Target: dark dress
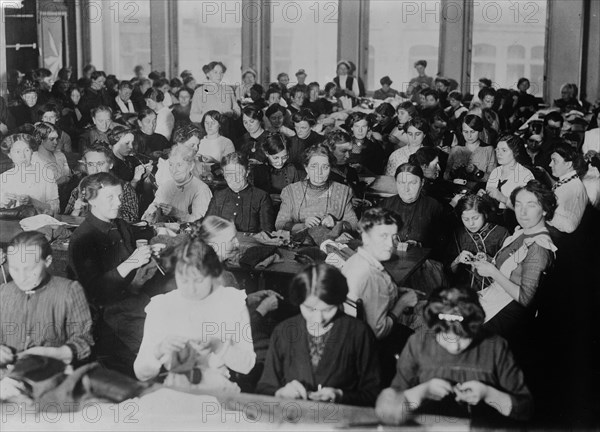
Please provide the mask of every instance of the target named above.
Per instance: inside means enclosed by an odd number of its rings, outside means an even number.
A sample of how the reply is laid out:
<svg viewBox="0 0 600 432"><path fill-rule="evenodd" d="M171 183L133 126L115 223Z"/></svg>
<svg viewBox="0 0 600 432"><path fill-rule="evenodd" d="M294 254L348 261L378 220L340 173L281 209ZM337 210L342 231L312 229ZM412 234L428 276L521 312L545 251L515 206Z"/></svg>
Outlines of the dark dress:
<svg viewBox="0 0 600 432"><path fill-rule="evenodd" d="M362 198L365 189L364 184L361 184L360 179L356 170L348 165L338 165L331 167L329 180L340 183L348 186L352 189L354 196L358 198Z"/></svg>
<svg viewBox="0 0 600 432"><path fill-rule="evenodd" d="M253 184L254 186L267 192L270 194L280 194L283 188L290 184L303 180L306 176L305 170L300 170L294 165L288 162L280 169L276 169L270 165L255 165L252 170Z"/></svg>
<svg viewBox="0 0 600 432"><path fill-rule="evenodd" d="M294 164L299 168L304 168L304 162L303 157L305 149L324 141L325 137L319 134L312 129L307 138L301 139L296 135L289 140L289 147L288 149L290 162Z"/></svg>
<svg viewBox="0 0 600 432"><path fill-rule="evenodd" d="M154 152L161 152L169 148L170 144L167 138L160 134L154 133L152 135L148 135L142 132L138 132L135 135L134 149L135 147L137 152L150 156Z"/></svg>
<svg viewBox="0 0 600 432"><path fill-rule="evenodd" d="M451 354L436 341L436 333L430 330L422 330L411 336L397 363L397 373L390 387L398 391L404 391L435 378L446 380L453 385L475 380L509 394L512 401L512 409L508 417L517 420L527 420L531 414L532 406L532 397L524 381L523 373L515 361L505 340L498 336L490 336L474 340L466 350L458 354ZM434 413L440 415L460 417L469 417L467 406L456 403L453 394L439 401L427 400L420 406L419 411ZM494 409L481 402L472 407L471 416L477 418L501 417Z"/></svg>
<svg viewBox="0 0 600 432"><path fill-rule="evenodd" d="M267 136L267 132L263 130L263 133L256 138L252 138L249 133L246 132L243 136L241 140L236 147L242 153L248 157L248 159L254 159L261 163L268 163L268 160L264 151L263 146L266 140Z"/></svg>
<svg viewBox="0 0 600 432"><path fill-rule="evenodd" d="M316 368L313 364L309 339L306 322L301 314L281 323L273 332L263 374L257 386L257 393L271 395L291 381L298 380L309 392L318 390L318 385L343 390L343 395L339 403L352 405L373 406L380 389L380 379L378 361L375 352L375 338L369 327L364 323L339 311L332 321L333 325L330 331Z"/></svg>
<svg viewBox="0 0 600 432"><path fill-rule="evenodd" d="M237 230L241 232L250 232L254 233L262 231L271 232L275 230L275 214L271 200L268 193L249 184L245 189L237 193L234 192L228 187L215 193L209 205L206 216L213 215L219 216L234 222Z"/></svg>
<svg viewBox="0 0 600 432"><path fill-rule="evenodd" d="M387 162L386 152L380 143L366 139L364 139L360 145L353 143L353 151L348 162L350 164L360 164L362 168L366 169L371 173L377 175L383 175L384 173ZM360 149L360 153L354 153L356 147Z"/></svg>
<svg viewBox="0 0 600 432"><path fill-rule="evenodd" d="M14 120L14 124L17 128L27 123L32 124L32 125L41 120L38 114L38 110L41 105L36 105L31 108L23 103L16 106L9 107L9 111L11 115Z"/></svg>

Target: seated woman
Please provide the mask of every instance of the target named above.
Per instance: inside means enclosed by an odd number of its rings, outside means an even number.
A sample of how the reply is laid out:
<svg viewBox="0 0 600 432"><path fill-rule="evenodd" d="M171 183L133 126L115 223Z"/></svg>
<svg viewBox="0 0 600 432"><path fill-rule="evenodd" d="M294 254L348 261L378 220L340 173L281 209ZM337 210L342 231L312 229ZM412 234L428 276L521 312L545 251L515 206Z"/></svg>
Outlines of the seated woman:
<svg viewBox="0 0 600 432"><path fill-rule="evenodd" d="M92 175L101 172L110 172L114 164L113 154L106 143L96 142L91 145L84 148L81 162L87 175ZM118 217L130 223L136 223L139 219L139 213L138 198L130 183L122 183L122 196L120 197L121 205L119 209ZM85 216L89 210L80 192L81 181L79 186L73 189L64 212L65 215L80 216Z"/></svg>
<svg viewBox="0 0 600 432"><path fill-rule="evenodd" d="M384 171L386 159L386 155L384 150L380 143L372 141L368 138L371 126L369 117L365 114L361 112L352 112L346 120L344 126L347 131L352 134L353 140L353 146L349 164L357 165L357 169L363 172L369 172L376 175L382 175Z"/></svg>
<svg viewBox="0 0 600 432"><path fill-rule="evenodd" d="M91 334L91 321L90 310L83 289L78 282L51 275L48 271L53 259L51 245L43 234L34 231L20 233L11 240L7 250L8 270L13 280L0 286L0 315L1 319L0 334L0 376L5 366L17 360L17 356L38 355L58 359L68 363L78 364L89 357L94 343ZM30 329L33 331L15 331L14 329Z"/></svg>
<svg viewBox="0 0 600 432"><path fill-rule="evenodd" d="M200 140L203 133L201 129L194 124L190 123L182 126L174 130L173 137L173 145L184 145L193 150L197 157ZM168 155L163 154L157 161L157 169L155 175L156 184L160 186L172 179L168 162ZM196 158L193 171L193 175L202 179L206 171L204 167L204 163L197 159Z"/></svg>
<svg viewBox="0 0 600 432"><path fill-rule="evenodd" d="M340 129L327 133L325 143L335 158L336 164L331 167L330 179L335 182L349 186L352 190L356 198L362 196L364 187L360 183L360 179L356 170L348 164L350 157L350 153L352 149L352 139L348 133Z"/></svg>
<svg viewBox="0 0 600 432"><path fill-rule="evenodd" d="M464 138L464 145L459 145L452 148L450 152L444 176L445 180L463 179L482 183L487 182L491 173L497 164L494 152L494 148L481 141L480 136L484 128L483 120L478 115L470 114L465 117L462 127L462 135Z"/></svg>
<svg viewBox="0 0 600 432"><path fill-rule="evenodd" d="M375 341L372 333L366 324L343 313L342 309L348 290L346 280L338 270L325 264L310 266L294 277L289 290L290 302L300 306L301 314L285 321L276 328L272 336L263 374L257 386L257 392L283 398L333 402L353 405L372 406L380 387L378 363L375 353Z"/></svg>
<svg viewBox="0 0 600 432"><path fill-rule="evenodd" d="M491 283L477 273L471 265L477 258L492 261L502 246L509 233L506 228L487 221L492 210L487 198L471 194L463 197L459 200L455 209L458 216L462 222L461 226L455 230L453 240L449 244L448 258L450 270L454 275L454 286L466 286L477 291L481 290Z"/></svg>
<svg viewBox="0 0 600 432"><path fill-rule="evenodd" d="M82 199L89 207L89 211L84 221L72 234L68 251L70 268L83 287L93 312L98 330L97 355L100 362L109 367L131 375L133 361L141 340L144 316L140 312L149 300L147 296L139 293L148 271L146 264L150 262L151 251L149 246L136 247L134 235L130 225L118 217L123 190L121 180L109 173L102 172L85 177L80 186Z"/></svg>
<svg viewBox="0 0 600 432"><path fill-rule="evenodd" d="M54 104L47 104L42 106L38 112L41 121L57 126L57 123L61 117L59 111L59 107ZM72 152L72 142L71 138L68 133L58 127L58 133L59 131L57 150L61 151L64 153L68 153Z"/></svg>
<svg viewBox="0 0 600 432"><path fill-rule="evenodd" d="M242 109L242 118L244 127L247 131L243 136L241 141L237 146L242 154L252 163L267 163L267 158L263 149L263 144L266 139L267 134L263 126L263 112L257 105L248 105Z"/></svg>
<svg viewBox="0 0 600 432"><path fill-rule="evenodd" d="M146 381L157 377L163 367L169 372L164 384L186 389L239 392L239 387L229 380L230 374L228 369L246 374L254 367L255 359L251 336L245 330L251 325L245 302L246 294L235 288L222 286L220 278L222 266L213 248L196 238L187 240L177 247L175 277L177 289L166 294L153 297L147 307L142 343L134 364L135 375L139 380Z"/></svg>
<svg viewBox="0 0 600 432"><path fill-rule="evenodd" d="M511 202L514 207L517 220L520 226L513 235L506 239L502 248L496 255L493 263L483 260L476 260L472 265L479 275L491 279L492 283L479 293L481 304L485 312L485 325L487 329L506 338L516 356L520 357L526 349L531 326L531 320L535 313L535 296L542 276L554 262L556 248L551 239L545 222L552 219L557 206L555 194L536 180L530 180L527 185L516 188L511 195Z"/></svg>
<svg viewBox="0 0 600 432"><path fill-rule="evenodd" d="M230 139L220 135L220 130L222 126L222 115L217 111L213 110L207 112L204 116L202 122L206 132L206 136L201 139L198 147L197 156L201 158L202 162L214 164L215 163L220 163L221 159L228 154L233 153L235 150L233 143Z"/></svg>
<svg viewBox="0 0 600 432"><path fill-rule="evenodd" d="M372 128L372 139L380 143L380 144L385 150L387 154L391 154L394 150L394 143L389 141L389 136L398 124L395 115L395 108L389 103L385 102L376 107L374 113L376 121Z"/></svg>
<svg viewBox="0 0 600 432"><path fill-rule="evenodd" d="M268 159L268 165L257 165L252 169L253 184L260 189L266 191L270 194L280 194L282 189L305 178L306 172L299 170L296 166L289 162L289 157L287 140L285 136L279 133L270 133L267 137L263 147Z"/></svg>
<svg viewBox="0 0 600 432"><path fill-rule="evenodd" d="M397 363L397 372L392 384L379 395L376 405L377 416L385 424L399 425L409 419L412 411L457 417L468 417L488 421L495 417L502 419L497 413L514 420L528 420L532 412L532 397L524 381L524 376L503 338L485 333L483 323L485 316L475 292L465 288L440 288L432 294L424 310L424 318L429 328L411 336Z"/></svg>
<svg viewBox="0 0 600 432"><path fill-rule="evenodd" d="M169 147L169 140L164 136L156 132L157 122L157 116L154 110L149 108L145 108L137 114L137 122L138 130L135 135L136 140L135 141L136 151L147 156L155 157L160 154Z"/></svg>
<svg viewBox="0 0 600 432"><path fill-rule="evenodd" d="M397 125L392 131L389 136L389 141L396 146L397 149L408 145L408 139L404 127L407 122L414 118L418 117L418 113L417 109L413 103L409 101L401 103L396 109L397 117Z"/></svg>
<svg viewBox="0 0 600 432"><path fill-rule="evenodd" d="M422 192L426 195L431 197L442 203L450 199L454 194L454 187L448 182L443 181L440 177L441 168L439 162L439 150L433 147L420 147L414 154L409 157L408 163L421 167L424 175L425 181Z"/></svg>
<svg viewBox="0 0 600 432"><path fill-rule="evenodd" d="M175 121L175 128L182 125L191 123L190 116L192 95L192 90L184 86L178 90L176 94L176 98L178 102L171 107L171 111L174 117Z"/></svg>
<svg viewBox="0 0 600 432"><path fill-rule="evenodd" d="M251 185L248 180L249 169L248 160L241 152L234 152L224 157L221 164L228 187L224 189L217 191L210 202L206 215L215 215L234 221L237 231L256 233L262 231L271 232L275 230L274 222L275 216L271 199L268 193Z"/></svg>
<svg viewBox="0 0 600 432"><path fill-rule="evenodd" d="M395 176L398 195L383 200L381 207L389 210L399 216L401 223L398 234L399 241L428 248L440 248L443 236L444 218L443 206L437 201L429 196L424 195L422 191L425 181L424 173L420 167L406 163L399 166L396 171Z"/></svg>
<svg viewBox="0 0 600 432"><path fill-rule="evenodd" d="M12 208L24 205L31 204L39 213L56 214L59 210L59 201L58 188L52 170L44 170L41 165L32 163L32 149L36 147L35 139L29 134L14 134L5 138L0 145L1 151L12 160L14 167L6 171L0 175L0 208Z"/></svg>
<svg viewBox="0 0 600 432"><path fill-rule="evenodd" d="M172 148L169 157L169 168L172 179L159 186L153 201L141 218L152 223L168 219L180 222L191 222L203 217L212 198L212 194L208 186L198 178L194 176L192 172L194 168L196 159L194 150L183 144L179 144Z"/></svg>
<svg viewBox="0 0 600 432"><path fill-rule="evenodd" d="M349 187L330 180L331 167L337 163L328 147L323 144L318 144L305 151L304 160L304 166L308 176L305 180L292 184L284 188L281 194L282 204L275 223L276 229L290 230L293 234L318 227L323 227L328 231L333 229L339 222L346 222L350 229L355 229L358 221L352 206L352 192Z"/></svg>
<svg viewBox="0 0 600 432"><path fill-rule="evenodd" d="M303 167L303 156L306 149L323 141L324 137L316 132L312 129L317 123L316 119L313 113L309 109L304 109L292 116L296 136L291 138L289 147L290 161L299 168Z"/></svg>
<svg viewBox="0 0 600 432"><path fill-rule="evenodd" d="M498 214L494 221L501 224L512 231L516 225L516 221L510 200L509 198L513 190L520 186L526 185L529 181L534 179L533 173L518 162L525 151L524 144L519 136L508 135L500 138L496 150L496 156L499 166L492 171L487 182L485 191L498 205Z"/></svg>
<svg viewBox="0 0 600 432"><path fill-rule="evenodd" d="M428 135L430 131L429 124L427 121L419 117L415 117L404 124L404 130L407 136L408 144L395 151L390 156L385 171L385 175L394 176L398 167L403 164L408 162L411 155L424 146L431 146Z"/></svg>
<svg viewBox="0 0 600 432"><path fill-rule="evenodd" d="M267 131L273 133L280 133L284 135L289 138L294 137L297 133L285 124L286 116L292 117L284 107L279 104L271 104L266 110L265 114L268 121Z"/></svg>

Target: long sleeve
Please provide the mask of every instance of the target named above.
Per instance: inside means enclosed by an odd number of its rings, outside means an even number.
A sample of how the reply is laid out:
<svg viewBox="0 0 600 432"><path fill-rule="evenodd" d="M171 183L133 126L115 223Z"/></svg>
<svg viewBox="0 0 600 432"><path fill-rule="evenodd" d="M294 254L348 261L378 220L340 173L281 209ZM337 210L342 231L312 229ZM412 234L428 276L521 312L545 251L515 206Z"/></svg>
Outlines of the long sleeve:
<svg viewBox="0 0 600 432"><path fill-rule="evenodd" d="M204 113L204 108L202 99L203 93L199 87L194 93L191 104L190 114L189 116L191 121L195 123L201 123Z"/></svg>
<svg viewBox="0 0 600 432"><path fill-rule="evenodd" d="M231 344L227 347L223 358L226 366L235 371L243 374L247 374L251 371L255 364L256 358L255 354L250 323L250 318L245 302L240 309L236 321L231 323L225 323L225 332L235 327L236 332L231 340ZM239 327L240 331L236 331Z"/></svg>
<svg viewBox="0 0 600 432"><path fill-rule="evenodd" d="M278 230L291 230L293 226L297 221L294 221L292 214L294 208L293 201L292 189L288 186L283 189L281 193L281 205L275 223L275 228Z"/></svg>
<svg viewBox="0 0 600 432"><path fill-rule="evenodd" d="M212 199L212 193L207 185L204 184L204 187L199 187L196 194L194 197L192 205L192 214L187 216L187 220L183 219L182 220L190 222L196 221L205 215L208 209L209 204Z"/></svg>
<svg viewBox="0 0 600 432"><path fill-rule="evenodd" d="M496 168L497 164L495 153L493 149L489 150L491 151L487 151L487 157L484 171L485 173L482 179L482 181L488 182L487 181L489 178L492 171Z"/></svg>
<svg viewBox="0 0 600 432"><path fill-rule="evenodd" d="M397 362L396 367L396 374L392 381L390 387L397 391L405 391L419 384L418 370L419 364L417 359L415 356L416 338L422 337L422 334L418 333L410 337Z"/></svg>
<svg viewBox="0 0 600 432"><path fill-rule="evenodd" d="M520 264L522 267L518 302L524 306L528 306L534 298L543 272L547 269L552 261L552 252L535 243L530 245L526 256Z"/></svg>
<svg viewBox="0 0 600 432"><path fill-rule="evenodd" d="M352 205L352 191L348 186L346 193L344 197L344 204L342 220L349 222L353 229L357 229L356 228L358 224L358 219Z"/></svg>
<svg viewBox="0 0 600 432"><path fill-rule="evenodd" d="M274 395L277 390L285 385L283 381L284 377L283 366L283 353L282 351L287 343L284 338L281 337L281 327L277 327L274 331L271 338L262 375L257 385L256 390L257 394Z"/></svg>
<svg viewBox="0 0 600 432"><path fill-rule="evenodd" d="M267 232L271 232L275 231L275 223L274 225L275 218L275 214L272 202L270 196L267 194L265 194L261 201L260 206L260 226L261 230Z"/></svg>
<svg viewBox="0 0 600 432"><path fill-rule="evenodd" d="M555 192L557 200L557 206L553 219L548 223L560 231L567 233L571 233L575 231L579 225L583 217L588 201L587 193L584 185L579 179L575 179L558 188Z"/></svg>
<svg viewBox="0 0 600 432"><path fill-rule="evenodd" d="M66 345L71 347L75 354L76 360L81 361L89 357L91 353L91 348L94 343L91 332L92 324L90 309L82 287L79 283L75 281L71 283L70 295L67 298L68 305L66 309L67 311L67 318L65 323L66 333Z"/></svg>
<svg viewBox="0 0 600 432"><path fill-rule="evenodd" d="M129 223L136 223L139 219L139 208L138 199L136 194L134 190L129 183L125 183L123 187L123 193L121 202L121 206L119 210L119 214L122 219Z"/></svg>
<svg viewBox="0 0 600 432"><path fill-rule="evenodd" d="M133 367L136 377L142 381L146 381L157 376L163 364L156 358L155 353L157 348L166 335L165 332L165 322L160 318L164 318L151 302L146 308L146 319L145 319L143 336L139 351L135 360Z"/></svg>

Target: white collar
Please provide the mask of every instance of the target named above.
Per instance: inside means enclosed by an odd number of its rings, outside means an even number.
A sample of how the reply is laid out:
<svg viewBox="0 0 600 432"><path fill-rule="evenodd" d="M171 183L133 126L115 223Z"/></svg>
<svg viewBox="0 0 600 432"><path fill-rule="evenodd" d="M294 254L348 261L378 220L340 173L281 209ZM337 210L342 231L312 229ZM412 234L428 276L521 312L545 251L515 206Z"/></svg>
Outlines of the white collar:
<svg viewBox="0 0 600 432"><path fill-rule="evenodd" d="M563 180L572 176L576 175L576 171L575 170L571 170L562 176L559 177L559 180Z"/></svg>

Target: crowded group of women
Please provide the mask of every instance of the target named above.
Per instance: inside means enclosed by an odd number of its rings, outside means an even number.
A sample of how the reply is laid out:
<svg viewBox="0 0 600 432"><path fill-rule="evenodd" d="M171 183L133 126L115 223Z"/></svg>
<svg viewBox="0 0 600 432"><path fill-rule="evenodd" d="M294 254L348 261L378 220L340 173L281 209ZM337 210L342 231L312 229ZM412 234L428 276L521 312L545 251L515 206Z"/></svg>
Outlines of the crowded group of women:
<svg viewBox="0 0 600 432"><path fill-rule="evenodd" d="M422 60L415 65L420 77L404 93L393 90L385 76L374 111L360 108L365 89L347 61L339 61L335 83L304 83L305 70L298 71L299 82L291 86L285 72L265 90L252 69L245 70L238 88L221 83L228 68L216 61L205 65L201 85L188 70L170 81L154 71L148 78L139 67L133 80L121 81L88 65L76 83L64 69L55 84L43 68L23 78L0 111L3 151L13 166L1 174L1 210L31 208L37 213L85 217L69 239L69 264L73 279L81 284L91 311L93 346L87 359L144 381L157 380L176 387L209 391L245 391L290 398L375 407L381 421L398 425L419 411L507 423L570 418L575 412L585 418L594 402L593 379L593 305L597 301L598 213L600 198L598 111L577 100L577 87L569 83L544 117L536 114L538 102L528 93L529 81L523 77L516 90L494 89L484 78L470 105L449 79L426 77ZM238 252L240 233L289 231L294 245L351 245L350 256L312 263L284 285L251 292L230 270ZM428 248L430 258L400 287L382 264L409 248ZM148 224L186 223L189 229L161 251L139 240L147 231ZM34 287L24 283L15 254L8 254L8 267L14 281L0 288L3 297L13 285L30 293L47 279L44 266ZM8 248L36 245L44 259L52 252L45 238L16 236ZM369 179L382 176L394 181L397 193L382 198L369 189ZM1 336L2 362L9 357L4 346L20 347ZM64 345L63 337L43 343Z"/></svg>

